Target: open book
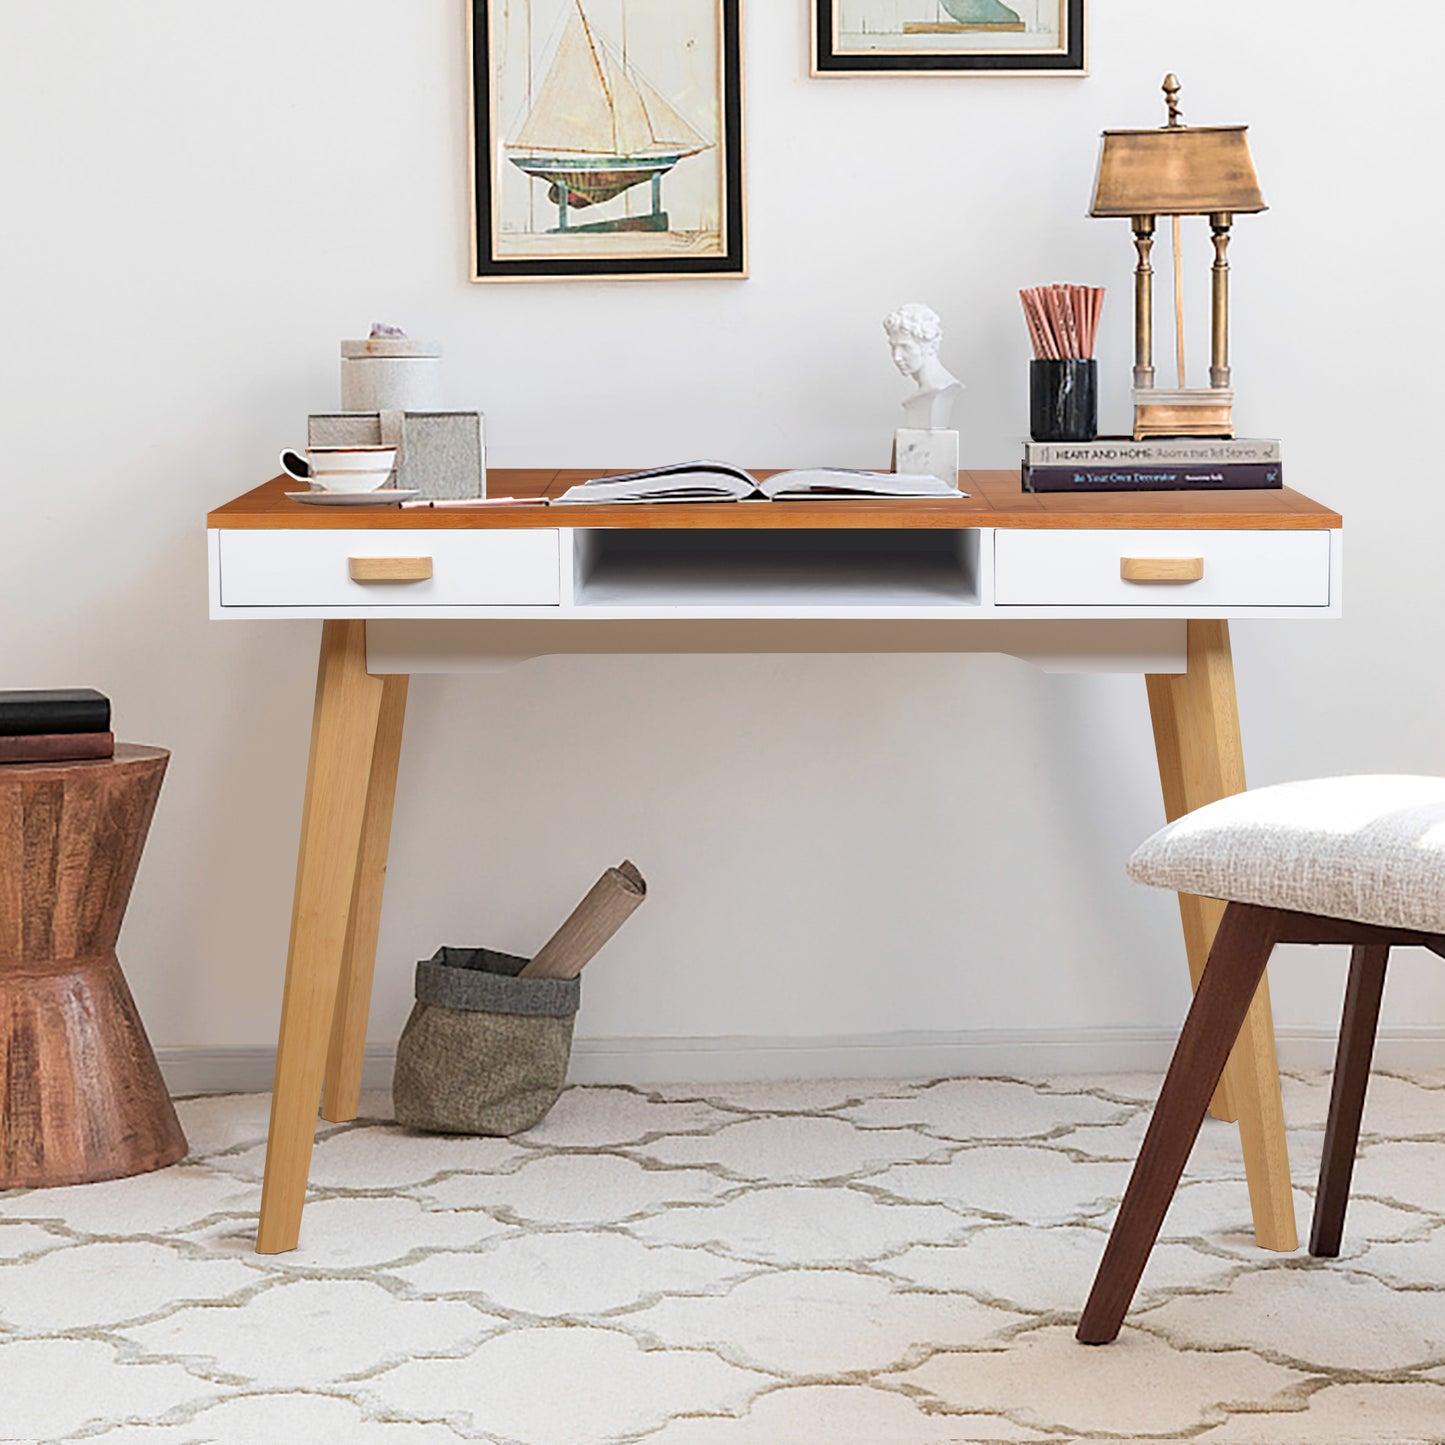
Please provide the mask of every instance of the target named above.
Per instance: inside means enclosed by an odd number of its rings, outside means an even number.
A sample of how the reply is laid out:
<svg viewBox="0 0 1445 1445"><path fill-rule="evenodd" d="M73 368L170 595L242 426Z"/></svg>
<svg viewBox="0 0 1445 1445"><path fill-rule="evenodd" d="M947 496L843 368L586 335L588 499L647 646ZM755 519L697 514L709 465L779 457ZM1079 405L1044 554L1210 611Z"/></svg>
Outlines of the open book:
<svg viewBox="0 0 1445 1445"><path fill-rule="evenodd" d="M931 475L861 471L824 468L788 471L760 480L740 468L717 462L696 461L590 480L568 489L554 504L721 502L751 499L784 500L812 500L834 498L873 498L962 497L968 495Z"/></svg>

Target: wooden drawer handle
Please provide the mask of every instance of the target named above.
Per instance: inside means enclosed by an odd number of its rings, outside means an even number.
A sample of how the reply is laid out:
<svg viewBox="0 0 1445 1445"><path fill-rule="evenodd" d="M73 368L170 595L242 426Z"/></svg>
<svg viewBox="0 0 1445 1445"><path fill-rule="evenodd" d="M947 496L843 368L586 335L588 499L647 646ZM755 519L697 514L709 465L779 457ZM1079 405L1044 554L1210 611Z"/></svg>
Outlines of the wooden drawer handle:
<svg viewBox="0 0 1445 1445"><path fill-rule="evenodd" d="M364 583L404 583L430 580L433 576L433 559L429 556L408 557L349 557L349 573L353 581Z"/></svg>
<svg viewBox="0 0 1445 1445"><path fill-rule="evenodd" d="M1200 557L1122 557L1120 561L1120 574L1123 581L1145 583L1184 583L1202 580L1204 573L1204 559Z"/></svg>

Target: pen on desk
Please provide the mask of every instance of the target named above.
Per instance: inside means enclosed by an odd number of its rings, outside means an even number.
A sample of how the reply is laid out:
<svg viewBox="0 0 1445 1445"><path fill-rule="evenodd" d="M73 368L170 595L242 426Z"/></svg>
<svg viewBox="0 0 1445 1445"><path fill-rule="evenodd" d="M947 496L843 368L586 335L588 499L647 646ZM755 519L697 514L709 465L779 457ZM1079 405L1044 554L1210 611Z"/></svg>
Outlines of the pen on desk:
<svg viewBox="0 0 1445 1445"><path fill-rule="evenodd" d="M410 500L399 503L400 509L469 509L503 505L518 506L538 506L547 504L547 499L540 497L488 497L480 498L430 500Z"/></svg>

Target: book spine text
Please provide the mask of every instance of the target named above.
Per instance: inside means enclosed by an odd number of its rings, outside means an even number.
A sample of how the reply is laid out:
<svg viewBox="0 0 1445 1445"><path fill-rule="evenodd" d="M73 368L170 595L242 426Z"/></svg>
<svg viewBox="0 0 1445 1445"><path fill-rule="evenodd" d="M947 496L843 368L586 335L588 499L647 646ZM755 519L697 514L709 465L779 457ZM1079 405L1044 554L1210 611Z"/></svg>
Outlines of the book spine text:
<svg viewBox="0 0 1445 1445"><path fill-rule="evenodd" d="M1282 486L1282 467L1278 464L1234 464L1180 467L1156 466L1089 467L1077 466L1033 466L1024 468L1024 489L1038 493L1136 491L1205 491L1278 488Z"/></svg>
<svg viewBox="0 0 1445 1445"><path fill-rule="evenodd" d="M1154 439L1136 442L1121 437L1087 442L1025 442L1024 463L1031 466L1183 467L1243 463L1280 463L1281 444L1276 440L1230 439Z"/></svg>

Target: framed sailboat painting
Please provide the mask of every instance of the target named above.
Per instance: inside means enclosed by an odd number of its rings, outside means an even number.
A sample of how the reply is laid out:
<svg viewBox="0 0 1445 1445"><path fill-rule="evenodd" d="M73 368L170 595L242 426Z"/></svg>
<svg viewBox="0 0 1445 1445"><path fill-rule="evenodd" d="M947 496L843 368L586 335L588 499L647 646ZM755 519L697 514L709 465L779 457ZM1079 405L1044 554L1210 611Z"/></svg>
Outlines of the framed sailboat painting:
<svg viewBox="0 0 1445 1445"><path fill-rule="evenodd" d="M472 0L471 21L473 72L472 138L474 280L735 276L746 275L740 0Z"/></svg>
<svg viewBox="0 0 1445 1445"><path fill-rule="evenodd" d="M1085 0L813 0L813 75L818 76L873 74L912 74L1085 75Z"/></svg>

